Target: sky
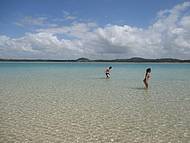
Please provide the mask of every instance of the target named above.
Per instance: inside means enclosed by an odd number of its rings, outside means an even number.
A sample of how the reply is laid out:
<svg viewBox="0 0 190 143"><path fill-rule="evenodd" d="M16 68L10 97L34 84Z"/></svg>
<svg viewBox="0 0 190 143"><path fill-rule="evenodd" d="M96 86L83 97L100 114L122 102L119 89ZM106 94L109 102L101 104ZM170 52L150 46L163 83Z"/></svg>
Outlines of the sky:
<svg viewBox="0 0 190 143"><path fill-rule="evenodd" d="M76 59L82 57L93 59L113 59L137 57L150 58L169 58L190 59L190 1L186 0L161 0L157 1L153 0L0 0L0 58L17 58L40 59Z"/></svg>

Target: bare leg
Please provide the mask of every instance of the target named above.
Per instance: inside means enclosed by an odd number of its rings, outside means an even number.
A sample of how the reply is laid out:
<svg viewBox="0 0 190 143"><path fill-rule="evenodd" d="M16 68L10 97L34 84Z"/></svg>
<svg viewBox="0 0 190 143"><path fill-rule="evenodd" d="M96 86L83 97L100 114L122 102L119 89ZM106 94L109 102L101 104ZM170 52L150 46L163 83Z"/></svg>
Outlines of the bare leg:
<svg viewBox="0 0 190 143"><path fill-rule="evenodd" d="M143 81L145 85L145 88L148 89L148 84L145 78Z"/></svg>

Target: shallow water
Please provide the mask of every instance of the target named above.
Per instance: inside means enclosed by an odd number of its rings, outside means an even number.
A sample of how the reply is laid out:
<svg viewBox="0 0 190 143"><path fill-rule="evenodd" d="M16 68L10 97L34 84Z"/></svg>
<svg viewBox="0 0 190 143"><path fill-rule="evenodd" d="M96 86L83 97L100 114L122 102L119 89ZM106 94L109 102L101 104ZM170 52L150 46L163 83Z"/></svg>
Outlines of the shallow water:
<svg viewBox="0 0 190 143"><path fill-rule="evenodd" d="M94 142L110 142L133 143L137 142L142 143L159 143L163 142L188 143L190 140L190 64L153 64L149 63L141 64L117 63L0 63L0 142ZM152 78L150 81L150 88L145 90L142 83L144 72L147 67L152 67ZM110 65L114 66L111 75L111 79L104 79L104 68Z"/></svg>

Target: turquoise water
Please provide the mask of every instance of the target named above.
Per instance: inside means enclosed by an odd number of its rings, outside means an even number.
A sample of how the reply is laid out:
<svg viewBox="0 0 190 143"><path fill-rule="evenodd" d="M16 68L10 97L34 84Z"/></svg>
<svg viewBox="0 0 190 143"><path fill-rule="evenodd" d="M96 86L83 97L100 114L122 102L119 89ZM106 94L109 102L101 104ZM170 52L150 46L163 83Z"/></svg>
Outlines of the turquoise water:
<svg viewBox="0 0 190 143"><path fill-rule="evenodd" d="M154 64L148 63L142 64L120 63L0 63L0 142L94 142L131 142L129 143L138 142L145 143L174 142L185 143L190 141L190 64ZM150 88L146 91L142 82L145 70L148 66L152 68L152 77L150 81ZM113 68L111 74L111 79L105 79L104 68L111 65Z"/></svg>

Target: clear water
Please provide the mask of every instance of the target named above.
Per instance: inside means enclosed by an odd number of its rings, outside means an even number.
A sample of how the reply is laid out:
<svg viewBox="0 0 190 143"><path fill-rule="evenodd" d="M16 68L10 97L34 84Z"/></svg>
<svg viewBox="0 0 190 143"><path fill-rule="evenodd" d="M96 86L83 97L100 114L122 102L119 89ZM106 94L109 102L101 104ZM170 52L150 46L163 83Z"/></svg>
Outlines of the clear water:
<svg viewBox="0 0 190 143"><path fill-rule="evenodd" d="M186 143L190 142L190 64L153 64L149 63L143 64L115 63L0 63L0 142L63 142L67 143L78 142L96 142L147 143L164 143L168 142L175 143ZM147 67L152 67L152 78L150 81L150 88L145 91L142 81L144 76L144 72ZM111 75L111 79L104 79L104 68L110 65L114 66Z"/></svg>

